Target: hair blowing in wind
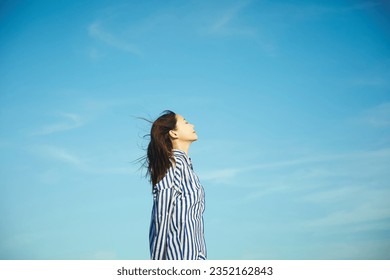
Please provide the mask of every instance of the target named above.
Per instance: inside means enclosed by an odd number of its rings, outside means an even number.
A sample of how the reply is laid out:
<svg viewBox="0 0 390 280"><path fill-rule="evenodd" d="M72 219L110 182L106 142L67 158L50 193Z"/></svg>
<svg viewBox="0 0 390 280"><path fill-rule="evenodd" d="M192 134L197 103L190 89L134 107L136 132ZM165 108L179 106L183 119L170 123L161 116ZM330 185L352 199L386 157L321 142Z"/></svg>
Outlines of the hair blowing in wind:
<svg viewBox="0 0 390 280"><path fill-rule="evenodd" d="M171 161L172 157L172 143L170 138L169 131L175 129L177 120L176 119L176 114L171 111L167 110L162 113L162 115L154 121L151 128L150 137L150 142L147 148L147 155L146 159L147 163L147 175L149 175L152 185L157 184L165 175L167 171L172 165Z"/></svg>

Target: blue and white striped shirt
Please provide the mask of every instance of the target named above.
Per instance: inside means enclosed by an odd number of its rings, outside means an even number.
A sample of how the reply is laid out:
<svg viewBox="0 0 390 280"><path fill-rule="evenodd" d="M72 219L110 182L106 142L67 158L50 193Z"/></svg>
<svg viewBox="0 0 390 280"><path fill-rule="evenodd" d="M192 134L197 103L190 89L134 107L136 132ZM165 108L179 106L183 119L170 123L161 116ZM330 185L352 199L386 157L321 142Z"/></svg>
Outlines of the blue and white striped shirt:
<svg viewBox="0 0 390 280"><path fill-rule="evenodd" d="M204 229L203 214L205 206L205 199L204 190L193 170L190 158L182 151L174 149L173 153L175 160L175 165L170 168L164 178L153 187L153 205L149 235L151 259L159 260L163 259L168 260L198 260L207 258L206 247L204 237Z"/></svg>

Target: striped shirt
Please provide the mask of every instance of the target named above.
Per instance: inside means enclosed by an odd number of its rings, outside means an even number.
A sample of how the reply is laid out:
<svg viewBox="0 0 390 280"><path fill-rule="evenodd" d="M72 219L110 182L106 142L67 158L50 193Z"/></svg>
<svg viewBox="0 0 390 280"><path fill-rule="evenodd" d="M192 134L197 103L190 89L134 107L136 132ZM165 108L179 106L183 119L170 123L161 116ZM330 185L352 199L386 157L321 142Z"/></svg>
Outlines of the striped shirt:
<svg viewBox="0 0 390 280"><path fill-rule="evenodd" d="M182 151L174 149L173 153L175 160L175 165L170 168L164 178L153 187L153 205L149 235L151 259L159 260L163 259L168 260L193 260L206 259L207 255L204 237L204 229L203 214L205 206L205 199L204 190L193 170L191 159Z"/></svg>

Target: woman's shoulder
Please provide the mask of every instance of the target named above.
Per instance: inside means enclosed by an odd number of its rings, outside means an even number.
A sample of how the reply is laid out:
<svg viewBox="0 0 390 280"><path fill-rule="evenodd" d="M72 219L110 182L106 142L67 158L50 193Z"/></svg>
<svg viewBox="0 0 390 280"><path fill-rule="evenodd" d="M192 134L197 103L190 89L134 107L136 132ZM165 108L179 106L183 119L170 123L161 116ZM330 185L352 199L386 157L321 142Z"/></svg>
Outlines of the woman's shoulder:
<svg viewBox="0 0 390 280"><path fill-rule="evenodd" d="M173 164L166 172L164 176L157 184L153 186L153 190L157 190L156 191L165 189L169 188L172 184L172 182L174 179L175 166Z"/></svg>

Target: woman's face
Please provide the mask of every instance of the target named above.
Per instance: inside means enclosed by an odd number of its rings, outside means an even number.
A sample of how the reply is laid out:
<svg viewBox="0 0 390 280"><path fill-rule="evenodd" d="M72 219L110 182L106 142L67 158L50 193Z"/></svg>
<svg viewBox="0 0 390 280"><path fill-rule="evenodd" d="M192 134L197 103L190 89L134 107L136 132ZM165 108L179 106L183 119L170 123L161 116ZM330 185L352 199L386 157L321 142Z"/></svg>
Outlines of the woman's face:
<svg viewBox="0 0 390 280"><path fill-rule="evenodd" d="M194 125L190 124L183 116L176 114L176 120L177 120L175 132L176 132L176 136L178 140L187 141L195 141L199 138L198 137L194 129Z"/></svg>

